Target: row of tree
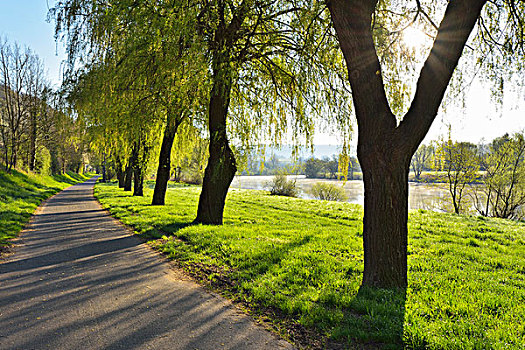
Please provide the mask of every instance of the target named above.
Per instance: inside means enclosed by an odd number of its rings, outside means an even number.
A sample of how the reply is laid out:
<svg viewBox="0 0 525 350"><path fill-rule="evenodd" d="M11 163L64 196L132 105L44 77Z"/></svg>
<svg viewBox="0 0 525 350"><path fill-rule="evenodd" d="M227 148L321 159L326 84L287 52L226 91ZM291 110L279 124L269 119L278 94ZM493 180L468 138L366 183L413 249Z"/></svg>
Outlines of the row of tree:
<svg viewBox="0 0 525 350"><path fill-rule="evenodd" d="M123 186L130 190L133 173L136 195L140 195L146 164L154 156L158 159L153 204L163 204L171 167L171 157L174 142L191 151L201 139L208 143L207 161L195 223L221 224L227 190L237 169L239 150L269 139L276 143L289 136L297 142L310 140L317 120L322 118L336 124L347 149L350 118L354 110L359 130L357 151L365 186L363 234L365 263L363 285L380 287L406 287L407 280L408 171L411 159L435 118L468 39L473 38L466 53L479 68L488 68L489 76L500 82L504 73L494 67L522 67L521 56L516 54L523 48L523 3L514 1L459 0L447 2L423 1L331 0L327 1L223 0L159 1L131 0L58 0L52 12L57 24L57 36L65 36L69 54L68 89L71 103L86 121L105 164L111 159ZM413 25L434 38L432 48L410 49L402 40L403 29ZM416 85L417 71L423 66Z"/></svg>
<svg viewBox="0 0 525 350"><path fill-rule="evenodd" d="M29 49L22 49L16 44L11 44L5 39L0 42L0 161L7 172L15 168L24 169L45 174L52 173L60 173L69 170L78 172L82 168L84 149L84 127L77 122L70 111L61 102L60 96L52 90L44 74L44 66L38 56Z"/></svg>
<svg viewBox="0 0 525 350"><path fill-rule="evenodd" d="M107 167L109 159L124 190L129 190L134 177L134 195L141 195L144 176L153 156L157 156L156 184L152 204L163 204L173 160L194 149L191 143L208 143L207 162L196 223L221 224L226 192L237 169L237 159L250 144L270 139L276 142L293 129L297 139L304 136L310 142L313 125L313 115L332 110L331 118L339 118L343 127L348 123L349 108L334 111L336 107L348 102L344 81L336 76L345 72L341 63L331 61L337 51L333 46L334 38L326 35L326 18L316 16L324 7L320 4L307 11L290 4L271 1L234 3L225 1L213 2L161 1L153 4L145 1L95 3L88 1L59 1L52 12L57 20L57 33L69 35L71 70L66 88L71 102L90 127ZM86 63L77 71L75 63L79 57ZM238 147L230 145L232 134ZM312 85L308 82L315 78L318 84ZM90 21L83 20L86 13Z"/></svg>

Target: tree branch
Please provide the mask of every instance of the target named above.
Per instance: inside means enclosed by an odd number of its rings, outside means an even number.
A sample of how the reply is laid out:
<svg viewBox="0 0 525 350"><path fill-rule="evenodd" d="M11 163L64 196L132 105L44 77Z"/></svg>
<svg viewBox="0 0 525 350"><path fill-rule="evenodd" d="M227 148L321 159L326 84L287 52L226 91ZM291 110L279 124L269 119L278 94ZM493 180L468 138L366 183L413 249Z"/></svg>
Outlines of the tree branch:
<svg viewBox="0 0 525 350"><path fill-rule="evenodd" d="M412 105L402 121L396 131L396 144L402 148L409 149L414 152L427 133L436 116L446 90L471 32L478 18L483 7L487 0L457 0L449 2L444 16L439 28L434 45L421 71Z"/></svg>

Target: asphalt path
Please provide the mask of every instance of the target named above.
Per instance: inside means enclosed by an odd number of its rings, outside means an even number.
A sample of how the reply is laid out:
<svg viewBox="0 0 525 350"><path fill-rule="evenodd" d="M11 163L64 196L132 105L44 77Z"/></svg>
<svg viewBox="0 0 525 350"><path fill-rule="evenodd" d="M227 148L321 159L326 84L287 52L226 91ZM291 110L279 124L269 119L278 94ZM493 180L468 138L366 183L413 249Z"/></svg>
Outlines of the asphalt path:
<svg viewBox="0 0 525 350"><path fill-rule="evenodd" d="M275 337L220 296L208 292L175 269L107 214L93 197L94 178L84 183L70 187L53 197L37 210L30 225L22 234L14 254L0 264L0 349L232 349L292 349L291 345Z"/></svg>

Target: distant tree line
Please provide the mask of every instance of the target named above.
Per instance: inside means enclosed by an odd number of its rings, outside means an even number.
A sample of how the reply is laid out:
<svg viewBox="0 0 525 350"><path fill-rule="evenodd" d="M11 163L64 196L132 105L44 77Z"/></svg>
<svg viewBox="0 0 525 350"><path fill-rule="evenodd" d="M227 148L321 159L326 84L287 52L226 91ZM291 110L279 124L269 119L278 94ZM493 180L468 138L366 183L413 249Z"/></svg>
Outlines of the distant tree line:
<svg viewBox="0 0 525 350"><path fill-rule="evenodd" d="M326 156L321 158L311 157L306 159L300 158L295 161L291 160L280 160L276 154L272 154L269 159L265 159L255 152L244 155L242 159L242 167L239 172L241 175L275 175L285 173L299 175L304 175L308 178L331 179L341 179L345 177L350 180L361 179L359 162L355 156L348 156L348 168L345 170L340 156L332 155L332 158Z"/></svg>
<svg viewBox="0 0 525 350"><path fill-rule="evenodd" d="M341 179L345 177L349 180L360 179L362 178L360 174L361 170L357 158L350 156L348 160L348 169L341 168L344 166L338 157L334 155L332 158L324 157L321 159L313 157L306 160L304 168L305 169L304 173L307 178Z"/></svg>

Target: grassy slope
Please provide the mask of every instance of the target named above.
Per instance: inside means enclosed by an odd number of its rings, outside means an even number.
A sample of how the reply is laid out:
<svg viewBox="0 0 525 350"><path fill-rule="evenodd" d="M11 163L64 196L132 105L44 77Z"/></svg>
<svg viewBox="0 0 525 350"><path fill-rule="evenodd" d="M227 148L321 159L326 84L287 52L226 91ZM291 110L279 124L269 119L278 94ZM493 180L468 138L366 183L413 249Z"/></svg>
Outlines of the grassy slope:
<svg viewBox="0 0 525 350"><path fill-rule="evenodd" d="M144 198L133 197L111 184L98 184L95 190L96 196L114 215L146 237L157 238L168 232L173 234L150 242L191 271L210 276L211 283L218 285L235 299L248 303L256 310L277 311L279 317L316 330L318 334L352 345L361 344L399 349L402 340L405 347L438 349L525 348L525 224L499 220L417 211L411 213L409 223L409 287L405 294L385 291L362 290L358 292L363 266L361 217L363 208L353 204L274 197L258 191L231 190L226 207L224 226L189 226L196 212L199 188L175 186L169 190L165 207L150 207L151 190L146 190Z"/></svg>
<svg viewBox="0 0 525 350"><path fill-rule="evenodd" d="M10 174L0 171L0 250L9 245L9 240L15 238L24 226L29 220L32 214L39 204L44 200L63 189L73 184L84 181L87 177L73 173L68 173L63 175L51 176L43 176L31 174L27 174L15 171Z"/></svg>

